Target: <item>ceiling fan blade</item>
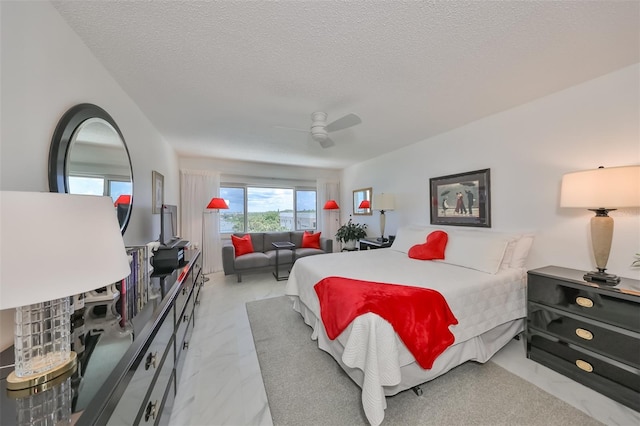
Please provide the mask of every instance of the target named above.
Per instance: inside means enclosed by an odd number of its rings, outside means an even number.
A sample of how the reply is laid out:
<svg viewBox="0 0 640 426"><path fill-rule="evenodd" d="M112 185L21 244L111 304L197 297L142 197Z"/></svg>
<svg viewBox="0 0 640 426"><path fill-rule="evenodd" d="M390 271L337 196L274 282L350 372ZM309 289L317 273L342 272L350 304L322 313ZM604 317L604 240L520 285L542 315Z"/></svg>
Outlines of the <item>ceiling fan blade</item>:
<svg viewBox="0 0 640 426"><path fill-rule="evenodd" d="M327 138L319 142L322 148L328 148L335 145L335 143L332 139L327 137Z"/></svg>
<svg viewBox="0 0 640 426"><path fill-rule="evenodd" d="M334 121L326 126L326 132L332 132L342 130L356 125L361 123L363 121L356 114L350 113Z"/></svg>

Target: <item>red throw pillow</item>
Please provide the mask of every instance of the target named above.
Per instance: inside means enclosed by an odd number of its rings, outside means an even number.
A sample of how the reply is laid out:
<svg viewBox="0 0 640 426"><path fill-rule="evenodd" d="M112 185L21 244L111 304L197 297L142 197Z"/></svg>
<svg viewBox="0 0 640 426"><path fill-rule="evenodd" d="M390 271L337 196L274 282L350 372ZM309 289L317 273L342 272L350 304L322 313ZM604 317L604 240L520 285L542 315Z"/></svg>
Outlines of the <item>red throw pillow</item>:
<svg viewBox="0 0 640 426"><path fill-rule="evenodd" d="M433 231L426 237L426 243L412 246L407 254L411 258L423 260L445 259L445 250L448 240L448 234L443 231Z"/></svg>
<svg viewBox="0 0 640 426"><path fill-rule="evenodd" d="M310 248L319 249L321 248L320 244L320 240L321 232L316 233L314 234L310 232L306 231L305 231L303 235L302 242L302 248Z"/></svg>
<svg viewBox="0 0 640 426"><path fill-rule="evenodd" d="M235 256L237 257L246 254L255 252L254 251L250 234L247 234L242 237L238 237L234 235L230 236L235 250Z"/></svg>

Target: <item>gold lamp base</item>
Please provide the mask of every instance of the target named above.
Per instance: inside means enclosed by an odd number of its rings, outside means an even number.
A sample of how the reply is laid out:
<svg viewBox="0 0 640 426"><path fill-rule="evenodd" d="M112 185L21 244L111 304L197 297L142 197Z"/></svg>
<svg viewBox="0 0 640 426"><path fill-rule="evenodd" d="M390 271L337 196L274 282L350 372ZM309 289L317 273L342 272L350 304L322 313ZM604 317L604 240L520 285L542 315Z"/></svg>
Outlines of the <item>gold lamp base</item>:
<svg viewBox="0 0 640 426"><path fill-rule="evenodd" d="M63 364L53 369L41 374L36 374L23 377L19 377L12 371L7 378L7 390L12 391L19 391L33 388L37 388L41 391L47 389L49 384L56 379L65 379L73 374L77 367L77 354L71 350L69 360ZM55 380L56 384L59 380Z"/></svg>

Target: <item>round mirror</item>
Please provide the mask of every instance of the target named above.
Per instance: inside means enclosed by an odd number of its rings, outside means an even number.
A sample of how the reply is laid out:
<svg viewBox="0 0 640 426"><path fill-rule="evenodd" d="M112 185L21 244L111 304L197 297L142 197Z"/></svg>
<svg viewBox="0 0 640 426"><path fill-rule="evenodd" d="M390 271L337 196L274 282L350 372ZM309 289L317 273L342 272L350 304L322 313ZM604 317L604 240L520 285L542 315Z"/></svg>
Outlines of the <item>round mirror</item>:
<svg viewBox="0 0 640 426"><path fill-rule="evenodd" d="M114 211L117 215L122 233L124 234L131 214L133 197L133 176L130 156L123 135L110 115L100 107L90 104L81 104L75 106L65 113L58 124L53 136L49 158L49 183L50 191L64 193L111 196L114 202Z"/></svg>

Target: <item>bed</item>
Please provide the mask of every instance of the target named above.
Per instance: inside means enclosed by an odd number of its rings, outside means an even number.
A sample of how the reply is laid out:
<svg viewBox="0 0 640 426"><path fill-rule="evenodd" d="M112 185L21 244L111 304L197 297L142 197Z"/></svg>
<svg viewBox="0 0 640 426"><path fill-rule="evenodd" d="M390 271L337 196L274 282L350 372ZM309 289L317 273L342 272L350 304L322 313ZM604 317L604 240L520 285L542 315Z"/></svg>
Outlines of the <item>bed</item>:
<svg viewBox="0 0 640 426"><path fill-rule="evenodd" d="M383 421L387 397L417 386L441 375L458 365L470 360L484 363L511 339L523 331L526 312L526 271L524 265L534 237L530 234L504 233L471 229L446 229L448 237L444 260L419 260L408 257L408 252L414 245L424 243L427 236L440 228L428 226L410 226L399 229L391 248L327 254L301 259L294 264L284 291L293 301L293 307L312 329L312 339L317 340L319 348L329 353L352 379L362 388L362 404L367 420L373 425L379 425ZM457 324L448 327L456 340L436 358L430 369L422 368L397 334L391 324L375 313L369 312L358 316L333 340L328 337L321 316L320 301L313 286L327 277L337 277L431 289L441 293L457 320Z"/></svg>

